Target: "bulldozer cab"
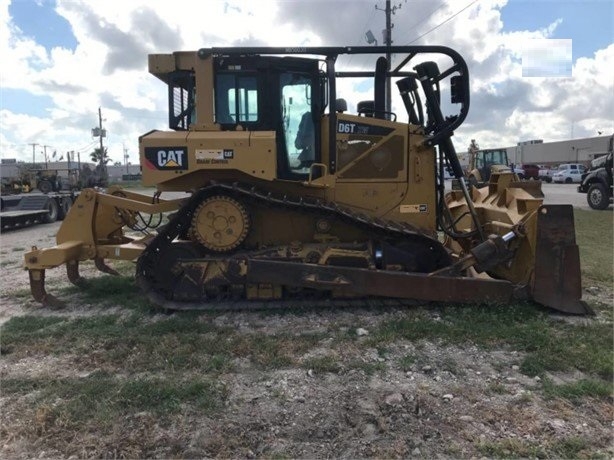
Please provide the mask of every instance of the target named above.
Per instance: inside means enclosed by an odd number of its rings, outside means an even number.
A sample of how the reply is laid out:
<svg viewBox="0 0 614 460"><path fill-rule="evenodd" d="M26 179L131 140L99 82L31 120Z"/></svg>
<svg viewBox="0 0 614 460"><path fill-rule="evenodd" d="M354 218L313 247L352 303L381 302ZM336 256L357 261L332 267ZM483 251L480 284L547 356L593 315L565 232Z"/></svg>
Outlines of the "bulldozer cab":
<svg viewBox="0 0 614 460"><path fill-rule="evenodd" d="M275 133L277 156L277 177L284 179L303 179L307 172L306 165L321 160L320 141L320 120L325 107L324 93L325 81L319 69L319 61L292 57L254 56L234 56L214 60L214 123L219 124L221 131L235 131L239 129L249 131L271 131Z"/></svg>
<svg viewBox="0 0 614 460"><path fill-rule="evenodd" d="M410 168L407 123L396 122L397 115L385 110L385 79L396 76L410 123L430 136L428 147L438 146L451 162L458 162L451 143L442 141L465 119L468 108L468 77L464 62L454 51L441 47L397 47L392 51L407 54L401 65L390 71L383 55L388 50L382 47L358 47L354 48L213 48L149 56L149 71L168 85L169 127L177 133L150 132L140 138L144 183L165 190L184 190L207 181L252 176L247 180L286 181L305 181L312 178L339 180L375 180L407 183ZM374 90L373 100L353 102L353 113L347 112L348 103L337 96L337 82L344 78L372 79ZM337 58L353 54L365 55L375 62L372 71L339 71ZM446 54L453 65L442 73L432 60L408 69L408 63L417 56ZM440 82L445 79L449 82L452 106L461 108L445 117L441 112ZM460 165L451 169L463 174Z"/></svg>

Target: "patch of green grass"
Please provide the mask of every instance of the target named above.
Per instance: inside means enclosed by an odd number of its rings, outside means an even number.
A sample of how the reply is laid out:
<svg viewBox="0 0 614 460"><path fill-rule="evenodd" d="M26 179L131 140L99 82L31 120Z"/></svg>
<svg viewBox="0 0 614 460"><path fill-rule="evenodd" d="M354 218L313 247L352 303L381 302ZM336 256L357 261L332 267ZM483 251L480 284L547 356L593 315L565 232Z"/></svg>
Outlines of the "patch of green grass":
<svg viewBox="0 0 614 460"><path fill-rule="evenodd" d="M323 356L308 358L302 363L302 367L306 369L311 369L314 373L318 374L329 373L337 373L341 371L341 366L338 361L336 357L329 355Z"/></svg>
<svg viewBox="0 0 614 460"><path fill-rule="evenodd" d="M11 298L20 299L31 298L32 296L31 290L28 288L23 288L14 291L10 293Z"/></svg>
<svg viewBox="0 0 614 460"><path fill-rule="evenodd" d="M365 374L369 376L385 372L387 368L386 363L382 362L365 362L361 360L356 359L351 361L345 366L350 369L362 370Z"/></svg>
<svg viewBox="0 0 614 460"><path fill-rule="evenodd" d="M371 347L378 346L400 340L410 340L417 343L422 340L441 341L446 344L463 345L473 343L487 349L499 347L509 347L525 353L520 369L529 376L542 375L548 371L566 371L575 369L610 380L614 374L611 356L611 325L600 323L581 325L552 321L546 313L530 304L519 304L511 306L440 307L441 321L434 321L420 310L411 311L403 318L385 322L375 329L365 344Z"/></svg>
<svg viewBox="0 0 614 460"><path fill-rule="evenodd" d="M4 260L6 261L0 261L0 267L5 267L9 265L11 265L15 262L8 260Z"/></svg>
<svg viewBox="0 0 614 460"><path fill-rule="evenodd" d="M406 372L412 369L412 367L416 362L417 361L415 356L413 355L405 355L399 359L399 365L402 370Z"/></svg>
<svg viewBox="0 0 614 460"><path fill-rule="evenodd" d="M246 335L234 335L231 345L231 349L234 356L243 357L249 357L253 363L262 368L267 369L276 369L286 367L295 363L296 356L303 353L309 349L298 337L294 338L289 336L270 336L259 334L248 334Z"/></svg>
<svg viewBox="0 0 614 460"><path fill-rule="evenodd" d="M12 318L1 328L3 352L13 354L16 360L24 356L69 354L79 356L80 363L85 363L86 367L110 368L129 373L142 372L171 372L198 369L205 373L215 374L232 370L232 360L236 358L246 358L257 367L264 369L277 369L295 364L298 356L304 355L323 338L320 334L291 335L283 334L272 336L256 333L246 334L237 332L231 328L219 327L196 314L175 315L152 321L148 316L135 313L127 317L120 315L104 315L77 318L24 316Z"/></svg>
<svg viewBox="0 0 614 460"><path fill-rule="evenodd" d="M539 444L515 438L510 438L495 442L486 441L477 444L477 448L480 453L490 458L577 458L582 451L590 447L587 441L581 438L575 437L568 437L570 438L559 439L549 442L542 442Z"/></svg>
<svg viewBox="0 0 614 460"><path fill-rule="evenodd" d="M519 457L536 458L544 458L548 456L544 447L518 439L511 438L495 442L485 441L477 444L477 448L480 453L490 458L515 458Z"/></svg>
<svg viewBox="0 0 614 460"><path fill-rule="evenodd" d="M614 228L612 224L612 211L602 211L574 209L576 236L576 241L580 249L581 269L585 287L587 282L602 284L611 290L614 273L613 261L614 257Z"/></svg>
<svg viewBox="0 0 614 460"><path fill-rule="evenodd" d="M7 321L2 328L2 338L4 343L9 343L16 338L23 339L33 335L44 333L48 333L48 328L65 320L63 318L56 316L47 316L43 317L37 316L16 316Z"/></svg>
<svg viewBox="0 0 614 460"><path fill-rule="evenodd" d="M603 399L612 397L614 392L614 387L612 383L600 380L590 379L582 379L575 382L556 385L549 379L544 379L543 384L544 395L549 398L561 398L574 401L586 397L602 398Z"/></svg>
<svg viewBox="0 0 614 460"><path fill-rule="evenodd" d="M128 309L147 311L151 309L151 305L136 284L133 276L114 276L106 275L95 278L86 280L83 286L69 286L60 290L60 296L68 294L73 294L78 293L83 301L90 302L100 305L118 305Z"/></svg>
<svg viewBox="0 0 614 460"><path fill-rule="evenodd" d="M54 407L55 415L67 419L69 423L76 424L92 421L104 424L112 423L125 414L146 411L162 416L176 413L187 407L207 413L211 413L221 406L226 396L224 388L208 379L198 378L185 381L172 378L126 378L116 377L104 372L96 372L84 378L66 378L62 379L38 378L3 379L2 385L4 394L24 394L31 393L31 405Z"/></svg>
<svg viewBox="0 0 614 460"><path fill-rule="evenodd" d="M24 252L25 250L25 248L23 247L13 247L12 250L12 252Z"/></svg>
<svg viewBox="0 0 614 460"><path fill-rule="evenodd" d="M494 382L489 384L486 388L486 392L490 394L507 394L508 392L507 388L502 384L498 382Z"/></svg>

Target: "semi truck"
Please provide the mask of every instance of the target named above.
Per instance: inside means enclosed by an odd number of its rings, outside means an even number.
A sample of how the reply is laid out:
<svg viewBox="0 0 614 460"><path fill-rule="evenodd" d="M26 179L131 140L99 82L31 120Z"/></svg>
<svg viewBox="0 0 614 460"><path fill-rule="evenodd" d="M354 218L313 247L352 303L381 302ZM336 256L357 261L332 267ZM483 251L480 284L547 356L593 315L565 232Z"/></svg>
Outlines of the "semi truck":
<svg viewBox="0 0 614 460"><path fill-rule="evenodd" d="M63 220L74 202L78 196L78 192L69 190L45 193L35 191L27 193L4 195L0 195L0 226L2 231L15 229L42 223L52 223L58 220Z"/></svg>

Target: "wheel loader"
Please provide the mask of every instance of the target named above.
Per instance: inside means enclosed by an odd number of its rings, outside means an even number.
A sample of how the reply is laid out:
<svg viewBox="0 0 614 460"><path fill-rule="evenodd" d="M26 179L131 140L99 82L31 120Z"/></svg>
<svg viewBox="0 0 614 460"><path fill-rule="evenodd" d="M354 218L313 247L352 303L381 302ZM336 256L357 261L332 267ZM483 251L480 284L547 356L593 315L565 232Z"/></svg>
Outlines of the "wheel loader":
<svg viewBox="0 0 614 460"><path fill-rule="evenodd" d="M588 314L592 311L581 299L580 269L571 206L544 205L540 186L521 182L510 172L494 172L485 188L468 187L451 138L468 114L470 102L468 67L458 52L443 46L401 46L393 47L275 47L210 48L149 56L149 72L168 87L169 130L152 130L139 138L143 185L157 187L153 197L116 188L83 190L57 233L57 246L45 249L33 248L24 255L34 299L53 307L62 302L45 291L45 270L65 264L69 280L80 285L79 264L90 259L103 272L116 273L104 259L135 260L137 284L151 303L168 310L300 305L396 304L412 300L475 303L512 303L524 299L567 313ZM387 79L395 82L404 113L392 112L385 104ZM370 100L346 102L343 92L366 87L374 87ZM445 191L443 169L448 167L460 182L460 190ZM131 236L153 220L163 223L143 236ZM162 199L164 192L189 192L185 198ZM399 62L392 67L385 54L393 53Z"/></svg>

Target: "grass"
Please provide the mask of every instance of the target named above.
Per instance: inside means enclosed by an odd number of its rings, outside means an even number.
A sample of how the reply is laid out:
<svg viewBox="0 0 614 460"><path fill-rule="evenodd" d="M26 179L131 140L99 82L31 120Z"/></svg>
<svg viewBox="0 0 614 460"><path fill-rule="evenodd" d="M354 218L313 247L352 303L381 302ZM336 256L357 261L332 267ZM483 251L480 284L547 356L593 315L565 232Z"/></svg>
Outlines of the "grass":
<svg viewBox="0 0 614 460"><path fill-rule="evenodd" d="M612 212L606 211L583 210L575 208L574 212L577 243L580 249L581 263L581 268L584 286L595 284L603 285L611 289L614 276L614 256L613 235L614 229Z"/></svg>
<svg viewBox="0 0 614 460"><path fill-rule="evenodd" d="M147 311L151 310L152 306L136 285L133 272L126 276L120 272L120 276L105 275L92 279L85 280L85 286L75 286L71 285L60 289L58 293L60 298L70 295L78 294L83 301L94 303L97 305L120 305L125 308L133 310Z"/></svg>
<svg viewBox="0 0 614 460"><path fill-rule="evenodd" d="M495 442L482 442L477 445L478 451L482 454L490 458L570 458L578 458L583 450L590 448L590 446L586 440L578 437L569 437L543 443L530 442L523 440L511 438Z"/></svg>
<svg viewBox="0 0 614 460"><path fill-rule="evenodd" d="M3 394L18 395L30 394L32 404L37 407L53 407L52 418L61 417L66 423L78 425L84 423L94 422L98 425L110 426L119 418L127 413L150 412L159 416L171 415L183 410L188 406L206 414L211 413L222 405L225 399L225 390L210 379L198 378L185 381L167 378L138 377L131 379L126 379L103 372L96 372L84 378L65 378L61 379L31 378L3 379L2 386Z"/></svg>
<svg viewBox="0 0 614 460"><path fill-rule="evenodd" d="M577 401L584 397L603 398L611 398L614 390L612 383L600 380L592 379L582 379L575 382L556 385L549 379L545 379L544 384L544 393L547 398L561 398L573 401Z"/></svg>
<svg viewBox="0 0 614 460"><path fill-rule="evenodd" d="M298 357L313 347L322 338L315 334L269 336L257 333L243 334L228 328L216 326L207 321L207 317L194 314L176 315L153 322L145 315L134 313L127 317L119 315L102 315L78 318L24 316L11 318L2 328L2 353L18 357L35 354L42 355L62 355L69 351L80 356L82 361L98 367L112 369L127 373L150 372L173 373L198 368L209 374L233 371L231 361L235 358L246 358L259 369L276 369L294 365Z"/></svg>
<svg viewBox="0 0 614 460"><path fill-rule="evenodd" d="M576 325L552 321L546 313L528 304L520 304L515 306L501 306L441 307L440 311L441 321L432 321L430 316L423 311L415 310L410 312L402 319L383 322L370 336L370 345L375 346L403 340L417 341L421 340L440 341L446 344L462 346L468 343L473 343L487 349L507 347L526 353L520 366L522 372L530 376L541 375L550 371L567 371L576 369L608 380L613 377L611 324ZM448 363L448 370L454 373L458 371L454 363Z"/></svg>
<svg viewBox="0 0 614 460"><path fill-rule="evenodd" d="M329 373L337 373L341 371L341 367L339 363L338 359L333 356L328 355L326 356L315 357L307 359L302 363L302 367L306 369L311 369L314 373L318 374Z"/></svg>

